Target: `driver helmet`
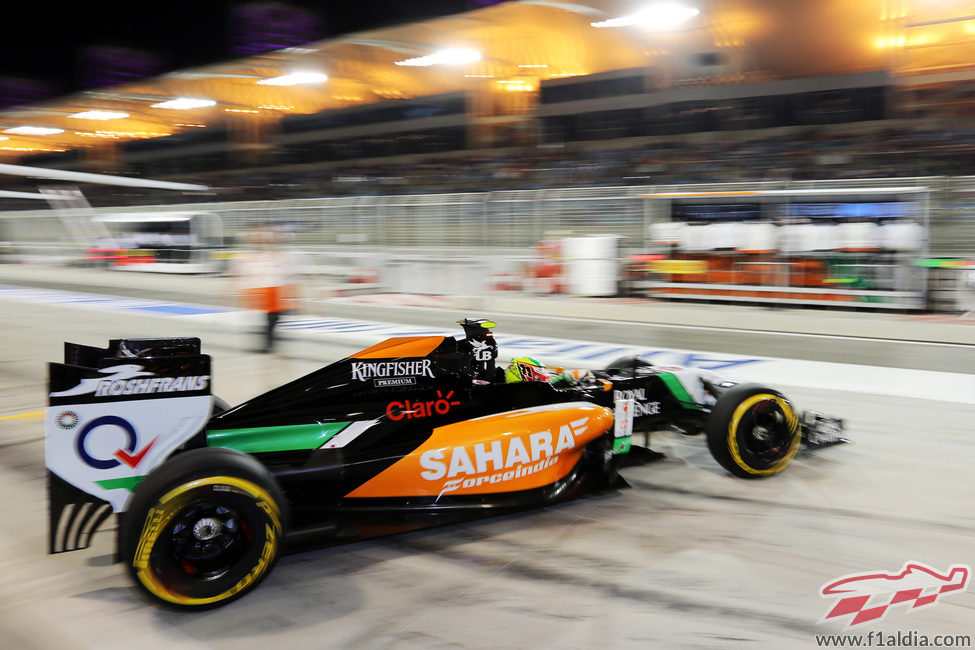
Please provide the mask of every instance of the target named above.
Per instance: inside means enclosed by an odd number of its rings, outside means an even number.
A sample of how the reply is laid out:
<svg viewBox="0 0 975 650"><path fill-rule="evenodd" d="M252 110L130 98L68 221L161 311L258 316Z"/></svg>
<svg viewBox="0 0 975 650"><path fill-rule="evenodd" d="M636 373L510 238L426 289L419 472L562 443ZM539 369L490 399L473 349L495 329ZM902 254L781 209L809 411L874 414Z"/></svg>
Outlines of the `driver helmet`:
<svg viewBox="0 0 975 650"><path fill-rule="evenodd" d="M505 379L506 383L511 383L523 381L548 381L550 378L550 373L546 372L545 366L533 358L527 357L515 357L505 371Z"/></svg>

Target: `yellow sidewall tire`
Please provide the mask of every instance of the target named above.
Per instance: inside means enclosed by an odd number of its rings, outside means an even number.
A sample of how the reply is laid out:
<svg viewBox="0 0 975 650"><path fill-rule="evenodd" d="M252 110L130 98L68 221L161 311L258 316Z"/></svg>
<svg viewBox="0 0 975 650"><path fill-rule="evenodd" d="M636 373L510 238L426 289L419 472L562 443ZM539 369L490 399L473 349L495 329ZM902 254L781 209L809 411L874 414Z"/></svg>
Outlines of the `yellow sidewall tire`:
<svg viewBox="0 0 975 650"><path fill-rule="evenodd" d="M792 461L798 452L801 440L798 417L790 402L778 391L756 384L740 384L719 397L704 427L709 449L717 462L725 469L736 476L750 479L767 477L783 471ZM789 439L783 453L771 463L754 465L741 445L744 422L754 406L767 401L773 402L784 417Z"/></svg>
<svg viewBox="0 0 975 650"><path fill-rule="evenodd" d="M792 406L781 396L768 393L760 393L743 400L737 407L728 426L727 444L732 458L736 465L746 472L759 476L766 476L780 472L788 466L795 457L799 449L801 436L798 431L798 418ZM785 416L793 437L788 450L786 454L769 468L759 469L752 467L742 458L738 443L738 429L742 418L748 410L758 403L766 400L771 400L777 403Z"/></svg>
<svg viewBox="0 0 975 650"><path fill-rule="evenodd" d="M283 495L264 467L252 457L226 449L202 449L181 454L153 471L137 490L120 528L120 551L135 585L144 596L156 603L178 608L199 609L215 607L231 602L253 589L268 575L280 556L286 528L286 513L282 511ZM196 537L195 521L216 525L215 539Z"/></svg>
<svg viewBox="0 0 975 650"><path fill-rule="evenodd" d="M136 578L153 596L175 605L195 607L216 605L226 601L256 585L273 566L278 557L282 532L278 507L267 492L253 483L232 477L220 476L193 481L178 487L162 497L156 506L148 511L132 563ZM166 586L162 579L152 567L150 559L160 540L160 536L168 529L169 525L185 506L192 504L194 493L205 487L240 490L254 500L255 505L266 512L268 520L264 527L262 548L255 564L243 577L227 589L211 596L195 597L175 592Z"/></svg>

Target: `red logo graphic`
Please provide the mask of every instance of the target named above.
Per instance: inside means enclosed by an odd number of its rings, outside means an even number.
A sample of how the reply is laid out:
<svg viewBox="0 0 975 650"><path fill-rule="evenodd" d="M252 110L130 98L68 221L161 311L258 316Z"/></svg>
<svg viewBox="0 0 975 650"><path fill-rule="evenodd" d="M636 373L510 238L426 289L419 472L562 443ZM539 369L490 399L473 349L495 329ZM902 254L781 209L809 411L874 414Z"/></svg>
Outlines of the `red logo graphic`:
<svg viewBox="0 0 975 650"><path fill-rule="evenodd" d="M120 460L133 469L138 466L158 438L158 437L151 441L137 453L131 454L124 449L117 450L113 455Z"/></svg>
<svg viewBox="0 0 975 650"><path fill-rule="evenodd" d="M967 565L953 565L944 573L920 562L907 562L898 573L868 572L843 576L823 585L819 591L822 598L837 598L833 606L823 617L820 622L852 616L847 624L851 626L882 621L892 606L904 604L911 611L935 605L943 595L966 591L972 569Z"/></svg>
<svg viewBox="0 0 975 650"><path fill-rule="evenodd" d="M436 415L445 415L450 412L451 408L461 404L456 400L451 400L455 392L450 390L445 397L438 389L436 400L420 401L415 402L408 400L404 402L394 401L387 405L386 414L392 420L396 421L406 419L424 418Z"/></svg>

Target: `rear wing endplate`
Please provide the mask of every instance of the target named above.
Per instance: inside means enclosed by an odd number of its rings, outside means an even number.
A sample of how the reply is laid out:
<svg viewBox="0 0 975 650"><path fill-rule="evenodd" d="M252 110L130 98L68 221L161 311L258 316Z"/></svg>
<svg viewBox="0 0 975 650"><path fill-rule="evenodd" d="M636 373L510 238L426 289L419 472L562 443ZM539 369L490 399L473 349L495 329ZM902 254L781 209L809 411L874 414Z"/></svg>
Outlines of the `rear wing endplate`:
<svg viewBox="0 0 975 650"><path fill-rule="evenodd" d="M210 357L200 352L199 338L172 338L164 339L115 339L105 349L65 342L63 363L50 363L48 405L45 418L45 461L48 472L50 523L50 553L86 548L95 529L112 512L124 512L133 491L147 474L203 428L211 414Z"/></svg>

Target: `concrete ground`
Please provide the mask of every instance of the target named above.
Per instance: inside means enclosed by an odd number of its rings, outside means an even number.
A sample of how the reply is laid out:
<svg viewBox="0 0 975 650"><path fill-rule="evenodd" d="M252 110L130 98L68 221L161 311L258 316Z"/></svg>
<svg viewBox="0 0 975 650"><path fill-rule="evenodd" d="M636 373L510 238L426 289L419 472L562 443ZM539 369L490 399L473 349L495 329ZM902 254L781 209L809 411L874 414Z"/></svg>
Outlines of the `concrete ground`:
<svg viewBox="0 0 975 650"><path fill-rule="evenodd" d="M700 440L658 434L653 443L666 460L624 470L630 489L537 511L287 556L253 594L223 609L190 614L167 612L140 602L111 558L114 533L110 522L90 550L47 556L42 424L36 413L45 406L46 361L60 359L63 340L99 345L112 336L200 335L213 359L215 391L233 404L355 351L347 339L288 330L278 355L253 354L254 332L225 322L57 303L0 301L0 500L0 647L7 648L345 648L817 648L816 635L913 632L928 635L975 635L975 592L946 596L932 608L908 613L905 606L893 607L885 621L862 630L817 623L833 602L819 596L820 586L840 576L863 571L895 571L912 559L945 571L952 564L974 565L975 512L966 501L974 487L973 404L805 386L799 376L788 392L797 403L845 417L856 443L801 456L785 473L767 480L743 482L719 469ZM311 313L442 327L472 310L498 318L507 332L740 354L761 350L772 356L971 373L975 332L966 320L867 314L844 314L505 296L451 298L435 307L381 306L356 299L314 301ZM43 286L230 306L224 278L176 278L134 274L0 267L0 284Z"/></svg>

